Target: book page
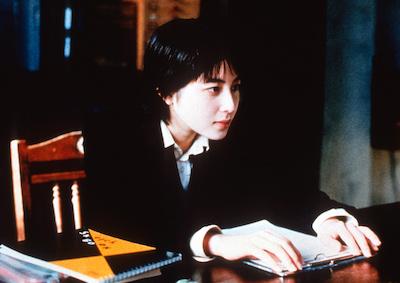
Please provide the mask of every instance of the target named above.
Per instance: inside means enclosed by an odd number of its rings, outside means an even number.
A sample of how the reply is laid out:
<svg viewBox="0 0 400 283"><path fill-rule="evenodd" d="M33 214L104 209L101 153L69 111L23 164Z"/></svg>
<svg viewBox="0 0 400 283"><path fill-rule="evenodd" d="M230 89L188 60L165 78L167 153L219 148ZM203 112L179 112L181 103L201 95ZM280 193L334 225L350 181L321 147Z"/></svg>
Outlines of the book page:
<svg viewBox="0 0 400 283"><path fill-rule="evenodd" d="M312 235L307 234L292 230L275 225L266 220L261 220L256 222L228 229L224 229L222 230L224 234L233 235L237 235L250 234L265 230L271 231L288 238L301 253L306 264L311 263L315 263L329 259L335 259L345 257L347 257L351 255L350 251L344 250L340 252L336 252L323 245L317 237Z"/></svg>
<svg viewBox="0 0 400 283"><path fill-rule="evenodd" d="M54 282L58 282L67 277L62 274L53 270L44 268L40 266L35 265L31 263L14 258L5 254L0 253L0 282L6 283L25 282L33 283Z"/></svg>

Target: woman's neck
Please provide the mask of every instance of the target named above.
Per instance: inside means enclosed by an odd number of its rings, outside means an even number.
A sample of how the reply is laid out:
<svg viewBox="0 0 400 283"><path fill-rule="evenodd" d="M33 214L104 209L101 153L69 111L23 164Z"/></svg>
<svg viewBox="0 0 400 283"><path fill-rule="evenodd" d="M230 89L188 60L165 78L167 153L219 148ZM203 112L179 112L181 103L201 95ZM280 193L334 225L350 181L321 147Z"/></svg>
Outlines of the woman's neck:
<svg viewBox="0 0 400 283"><path fill-rule="evenodd" d="M181 148L183 152L185 152L190 148L194 141L197 135L198 134L191 130L186 130L171 123L167 123L169 124L167 126L176 144Z"/></svg>

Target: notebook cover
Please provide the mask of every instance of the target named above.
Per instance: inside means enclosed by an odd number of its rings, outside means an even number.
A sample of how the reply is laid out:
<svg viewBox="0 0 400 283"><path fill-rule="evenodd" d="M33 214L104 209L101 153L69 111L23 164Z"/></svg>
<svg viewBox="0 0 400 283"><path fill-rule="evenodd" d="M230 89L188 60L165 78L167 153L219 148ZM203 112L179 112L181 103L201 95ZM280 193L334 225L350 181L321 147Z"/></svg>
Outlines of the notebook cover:
<svg viewBox="0 0 400 283"><path fill-rule="evenodd" d="M32 244L27 242L15 247L15 250L34 258L52 264L45 267L65 273L71 276L87 282L101 282L102 280L109 279L107 282L113 282L112 278L119 283L122 278L132 277L161 267L182 260L181 254L172 252L159 250L154 247L141 244L114 237L89 229L87 230L80 230L70 239L59 239L53 243L39 243ZM41 262L35 262L36 264L41 265ZM25 259L32 262L30 258Z"/></svg>

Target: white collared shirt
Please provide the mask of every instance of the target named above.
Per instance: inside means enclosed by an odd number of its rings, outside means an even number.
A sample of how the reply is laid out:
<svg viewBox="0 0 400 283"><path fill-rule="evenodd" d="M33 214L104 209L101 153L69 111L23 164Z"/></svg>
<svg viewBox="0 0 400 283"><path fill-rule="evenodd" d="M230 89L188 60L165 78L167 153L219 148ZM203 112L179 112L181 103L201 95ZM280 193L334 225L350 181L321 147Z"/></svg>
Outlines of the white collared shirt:
<svg viewBox="0 0 400 283"><path fill-rule="evenodd" d="M184 190L188 189L191 173L193 165L190 159L190 155L197 155L209 150L209 139L203 136L198 135L189 149L185 152L177 145L164 121L160 120L160 125L163 139L164 149L173 145L174 147L174 153L177 164L178 169L181 183Z"/></svg>

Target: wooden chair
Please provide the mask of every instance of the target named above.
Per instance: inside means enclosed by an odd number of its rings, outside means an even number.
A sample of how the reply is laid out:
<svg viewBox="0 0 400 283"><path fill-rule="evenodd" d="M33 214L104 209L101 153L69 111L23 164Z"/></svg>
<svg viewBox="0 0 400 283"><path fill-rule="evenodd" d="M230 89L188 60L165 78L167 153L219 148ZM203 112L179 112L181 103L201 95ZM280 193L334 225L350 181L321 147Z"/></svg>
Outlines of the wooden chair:
<svg viewBox="0 0 400 283"><path fill-rule="evenodd" d="M52 184L52 199L56 229L57 233L63 232L63 219L62 214L60 192L62 184L70 184L74 223L75 230L81 228L82 224L78 181L86 177L83 167L78 170L62 171L66 169L51 170L52 164L67 161L83 161L84 153L82 131L73 131L58 136L42 142L28 145L26 140L12 140L10 144L13 193L16 227L17 241L22 241L26 239L26 226L30 219L32 202L31 197L31 190L38 184L44 184L48 183ZM45 164L45 172L38 173L31 169L39 164Z"/></svg>

